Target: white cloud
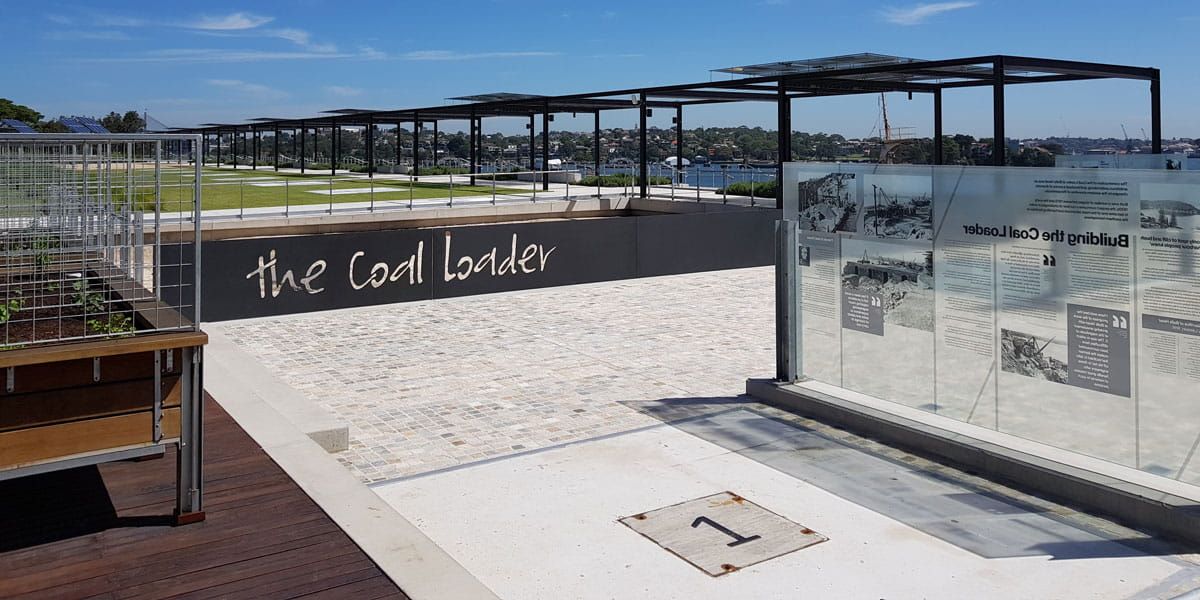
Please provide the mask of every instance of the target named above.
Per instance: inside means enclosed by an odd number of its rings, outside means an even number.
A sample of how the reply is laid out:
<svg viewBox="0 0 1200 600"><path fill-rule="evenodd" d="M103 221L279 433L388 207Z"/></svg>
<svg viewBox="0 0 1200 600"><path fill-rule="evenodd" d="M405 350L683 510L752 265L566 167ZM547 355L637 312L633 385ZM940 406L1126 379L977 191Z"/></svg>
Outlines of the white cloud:
<svg viewBox="0 0 1200 600"><path fill-rule="evenodd" d="M352 87L332 85L334 86L327 86L323 89L330 95L341 97L352 97L362 95L364 91L361 89Z"/></svg>
<svg viewBox="0 0 1200 600"><path fill-rule="evenodd" d="M328 44L316 43L312 41L311 36L308 31L292 28L285 28L281 29L272 29L264 31L266 35L290 41L309 50L316 52L337 52L337 47L333 44Z"/></svg>
<svg viewBox="0 0 1200 600"><path fill-rule="evenodd" d="M67 16L59 14L48 14L44 17L48 20L54 23L61 25L72 25L72 19Z"/></svg>
<svg viewBox="0 0 1200 600"><path fill-rule="evenodd" d="M450 61L501 58L543 57L558 56L559 52L531 51L507 51L467 53L444 50L423 50L403 53L397 58L410 61Z"/></svg>
<svg viewBox="0 0 1200 600"><path fill-rule="evenodd" d="M883 10L881 14L886 21L894 24L908 26L922 24L930 18L943 13L974 7L979 2L971 1L952 1L950 2L924 3L904 8L888 8Z"/></svg>
<svg viewBox="0 0 1200 600"><path fill-rule="evenodd" d="M364 58L360 55L349 53L329 53L302 51L282 52L274 51L206 49L165 49L152 51L139 55L79 59L84 62L101 63L241 63L273 61Z"/></svg>
<svg viewBox="0 0 1200 600"><path fill-rule="evenodd" d="M286 92L269 87L270 86L231 79L210 79L205 82L210 85L231 90L235 92L261 100L276 100L284 98L288 96Z"/></svg>
<svg viewBox="0 0 1200 600"><path fill-rule="evenodd" d="M180 24L181 27L190 29L224 31L231 31L253 29L270 22L274 20L274 17L264 16L241 12L220 16L202 16L192 21Z"/></svg>
<svg viewBox="0 0 1200 600"><path fill-rule="evenodd" d="M124 41L132 39L126 33L114 30L97 30L91 31L69 30L64 30L60 31L52 31L45 34L43 38L54 41Z"/></svg>

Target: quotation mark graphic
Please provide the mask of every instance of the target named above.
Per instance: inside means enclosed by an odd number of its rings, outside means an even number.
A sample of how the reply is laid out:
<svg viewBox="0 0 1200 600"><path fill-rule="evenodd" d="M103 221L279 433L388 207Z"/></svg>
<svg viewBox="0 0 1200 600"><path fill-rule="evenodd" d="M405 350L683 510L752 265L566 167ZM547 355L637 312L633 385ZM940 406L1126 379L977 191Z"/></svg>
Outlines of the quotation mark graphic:
<svg viewBox="0 0 1200 600"><path fill-rule="evenodd" d="M1043 266L1056 267L1056 258L1052 255L1043 255Z"/></svg>
<svg viewBox="0 0 1200 600"><path fill-rule="evenodd" d="M873 295L870 299L871 300L870 304L874 307L881 307L882 303L881 298Z"/></svg>
<svg viewBox="0 0 1200 600"><path fill-rule="evenodd" d="M1112 327L1119 329L1128 329L1128 322L1126 317L1117 315L1112 315Z"/></svg>

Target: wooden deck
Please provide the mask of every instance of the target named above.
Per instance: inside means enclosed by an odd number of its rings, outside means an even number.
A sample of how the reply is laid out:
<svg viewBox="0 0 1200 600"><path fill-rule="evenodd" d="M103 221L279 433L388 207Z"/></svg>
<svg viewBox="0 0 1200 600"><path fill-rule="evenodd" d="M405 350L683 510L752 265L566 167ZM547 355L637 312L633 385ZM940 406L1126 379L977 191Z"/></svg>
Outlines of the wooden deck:
<svg viewBox="0 0 1200 600"><path fill-rule="evenodd" d="M355 598L356 600L407 597L254 442L210 397L205 405L205 522L179 527L168 526L174 503L174 450L163 458L135 463L117 463L0 482L0 598Z"/></svg>

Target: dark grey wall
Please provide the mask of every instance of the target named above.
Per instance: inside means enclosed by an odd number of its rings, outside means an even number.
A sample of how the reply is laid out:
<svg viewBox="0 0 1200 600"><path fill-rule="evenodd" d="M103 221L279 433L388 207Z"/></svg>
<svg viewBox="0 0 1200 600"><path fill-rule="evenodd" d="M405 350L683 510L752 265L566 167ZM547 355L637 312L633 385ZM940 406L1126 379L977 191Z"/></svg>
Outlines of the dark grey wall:
<svg viewBox="0 0 1200 600"><path fill-rule="evenodd" d="M779 214L771 209L705 213L622 217L336 234L325 234L213 241L203 243L202 320L216 321L479 294L651 276L768 265L773 261L773 225ZM190 285L168 269L163 276L164 298ZM178 246L163 247L165 265L179 259Z"/></svg>

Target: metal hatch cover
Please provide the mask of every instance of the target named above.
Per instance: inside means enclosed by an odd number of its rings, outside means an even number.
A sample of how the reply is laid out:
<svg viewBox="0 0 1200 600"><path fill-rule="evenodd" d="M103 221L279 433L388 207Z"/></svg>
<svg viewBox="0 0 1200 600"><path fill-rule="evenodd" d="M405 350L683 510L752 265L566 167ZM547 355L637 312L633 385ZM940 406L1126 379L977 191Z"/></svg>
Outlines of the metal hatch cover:
<svg viewBox="0 0 1200 600"><path fill-rule="evenodd" d="M719 493L619 519L621 523L708 574L716 577L826 541L827 537L770 511L732 492L726 491Z"/></svg>

